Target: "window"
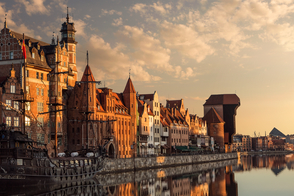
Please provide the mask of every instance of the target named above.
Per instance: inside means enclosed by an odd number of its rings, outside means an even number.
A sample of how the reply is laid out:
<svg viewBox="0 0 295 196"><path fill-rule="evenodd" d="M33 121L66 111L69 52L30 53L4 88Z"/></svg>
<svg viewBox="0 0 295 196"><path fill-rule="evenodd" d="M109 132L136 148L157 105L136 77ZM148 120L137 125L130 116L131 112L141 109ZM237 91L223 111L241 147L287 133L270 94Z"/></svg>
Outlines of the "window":
<svg viewBox="0 0 295 196"><path fill-rule="evenodd" d="M6 117L6 124L7 126L11 126L11 117Z"/></svg>
<svg viewBox="0 0 295 196"><path fill-rule="evenodd" d="M36 72L36 78L39 79L39 72Z"/></svg>
<svg viewBox="0 0 295 196"><path fill-rule="evenodd" d="M26 92L28 95L30 91L29 90L29 86L26 86Z"/></svg>
<svg viewBox="0 0 295 196"><path fill-rule="evenodd" d="M44 55L41 55L41 60L43 63L44 59Z"/></svg>
<svg viewBox="0 0 295 196"><path fill-rule="evenodd" d="M30 110L30 102L27 102L25 106L25 110Z"/></svg>
<svg viewBox="0 0 295 196"><path fill-rule="evenodd" d="M39 92L39 88L36 88L37 95L41 94Z"/></svg>
<svg viewBox="0 0 295 196"><path fill-rule="evenodd" d="M80 144L80 140L78 138L77 143L78 144Z"/></svg>
<svg viewBox="0 0 295 196"><path fill-rule="evenodd" d="M10 59L13 59L13 51L11 51L10 54Z"/></svg>
<svg viewBox="0 0 295 196"><path fill-rule="evenodd" d="M25 117L25 126L30 126L30 119L27 117Z"/></svg>
<svg viewBox="0 0 295 196"><path fill-rule="evenodd" d="M14 117L14 127L18 127L19 125L19 117Z"/></svg>
<svg viewBox="0 0 295 196"><path fill-rule="evenodd" d="M0 60L2 60L2 53L0 53Z"/></svg>
<svg viewBox="0 0 295 196"><path fill-rule="evenodd" d="M42 102L38 102L37 105L37 111L39 112L43 112L43 103Z"/></svg>
<svg viewBox="0 0 295 196"><path fill-rule="evenodd" d="M39 127L43 127L44 123L43 117L39 117L37 118L38 124Z"/></svg>
<svg viewBox="0 0 295 196"><path fill-rule="evenodd" d="M6 100L6 104L9 106L11 106L11 100ZM11 110L10 107L6 107L6 110Z"/></svg>
<svg viewBox="0 0 295 196"><path fill-rule="evenodd" d="M44 89L41 89L41 96L44 96Z"/></svg>
<svg viewBox="0 0 295 196"><path fill-rule="evenodd" d="M19 110L19 102L15 101L14 102L14 108L18 110Z"/></svg>
<svg viewBox="0 0 295 196"><path fill-rule="evenodd" d="M33 60L35 57L35 53L33 51L32 56Z"/></svg>
<svg viewBox="0 0 295 196"><path fill-rule="evenodd" d="M66 62L64 62L64 67L66 67Z"/></svg>
<svg viewBox="0 0 295 196"><path fill-rule="evenodd" d="M15 93L15 85L11 85L10 87L12 87L10 89L10 93Z"/></svg>
<svg viewBox="0 0 295 196"><path fill-rule="evenodd" d="M40 79L43 80L43 73L40 74Z"/></svg>
<svg viewBox="0 0 295 196"><path fill-rule="evenodd" d="M26 77L29 77L29 70L26 70Z"/></svg>

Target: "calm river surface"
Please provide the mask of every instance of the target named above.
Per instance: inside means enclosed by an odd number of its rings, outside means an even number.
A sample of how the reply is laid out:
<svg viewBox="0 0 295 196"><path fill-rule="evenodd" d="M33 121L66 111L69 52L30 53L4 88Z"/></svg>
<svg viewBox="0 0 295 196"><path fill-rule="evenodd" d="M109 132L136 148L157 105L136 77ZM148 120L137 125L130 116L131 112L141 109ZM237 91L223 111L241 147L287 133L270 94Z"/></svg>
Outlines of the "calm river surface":
<svg viewBox="0 0 295 196"><path fill-rule="evenodd" d="M188 173L190 166L181 166L181 174L171 176L167 175L167 171L172 171L168 168L165 169L149 170L145 172L156 174L151 178L147 177L147 173L136 172L136 178L141 180L135 180L133 172L124 174L124 179L121 174L106 175L103 181L96 179L88 183L61 186L41 187L29 187L24 190L20 190L19 195L79 195L130 196L134 195L141 196L208 196L276 196L294 196L294 154L284 156L242 156L241 159L231 162L235 164L208 169L204 164L204 169L194 173ZM17 191L13 189L13 194L16 195ZM9 191L4 195L10 195Z"/></svg>

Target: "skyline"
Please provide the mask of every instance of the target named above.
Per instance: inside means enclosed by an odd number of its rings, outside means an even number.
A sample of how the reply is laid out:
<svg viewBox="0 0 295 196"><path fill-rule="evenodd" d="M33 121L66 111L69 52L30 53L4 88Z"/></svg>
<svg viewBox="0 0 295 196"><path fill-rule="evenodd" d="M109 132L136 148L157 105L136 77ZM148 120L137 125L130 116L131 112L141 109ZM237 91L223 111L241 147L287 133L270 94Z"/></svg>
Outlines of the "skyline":
<svg viewBox="0 0 295 196"><path fill-rule="evenodd" d="M51 44L53 32L60 37L59 31L65 19L68 5L71 22L75 23L76 28L78 80L81 78L86 64L86 51L89 50L89 64L96 80L102 81L101 88L104 84L115 92L123 92L131 68L131 76L135 89L140 94L150 94L157 90L160 101L165 107L166 99L184 99L184 106L189 109L190 113L203 117L203 105L211 94L237 94L242 102L237 111L236 122L237 133L253 136L254 130L261 135L267 134L275 127L285 134L294 134L294 85L293 81L294 67L294 2L289 0L281 1L260 1L256 0L236 1L209 1L205 0L195 1L188 0L170 1L151 1L147 3L143 1L104 1L100 2L94 1L81 2L77 1L16 0L0 2L1 23L4 23L6 12L8 28Z"/></svg>

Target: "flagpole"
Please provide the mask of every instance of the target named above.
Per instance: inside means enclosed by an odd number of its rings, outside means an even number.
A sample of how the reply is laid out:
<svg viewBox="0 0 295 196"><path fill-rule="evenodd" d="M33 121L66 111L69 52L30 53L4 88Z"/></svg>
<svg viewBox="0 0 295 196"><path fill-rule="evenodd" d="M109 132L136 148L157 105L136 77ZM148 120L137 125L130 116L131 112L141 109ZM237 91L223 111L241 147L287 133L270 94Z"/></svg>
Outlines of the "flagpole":
<svg viewBox="0 0 295 196"><path fill-rule="evenodd" d="M24 79L23 92L23 101L22 105L23 109L23 114L22 118L23 122L22 125L23 123L23 134L25 134L25 109L26 101L25 103L26 97L26 58L25 43L25 37L23 32L23 47L22 45L23 53L23 68L24 72L23 75Z"/></svg>

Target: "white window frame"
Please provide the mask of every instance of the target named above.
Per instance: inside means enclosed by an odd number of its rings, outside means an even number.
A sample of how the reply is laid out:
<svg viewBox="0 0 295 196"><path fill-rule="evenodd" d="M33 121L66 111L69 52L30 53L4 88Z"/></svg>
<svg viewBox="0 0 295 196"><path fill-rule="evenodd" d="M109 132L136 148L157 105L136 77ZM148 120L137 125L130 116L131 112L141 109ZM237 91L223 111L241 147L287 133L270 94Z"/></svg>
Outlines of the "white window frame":
<svg viewBox="0 0 295 196"><path fill-rule="evenodd" d="M11 100L6 100L6 104L10 106L11 106ZM6 106L6 110L11 110L11 108L7 107Z"/></svg>
<svg viewBox="0 0 295 196"><path fill-rule="evenodd" d="M15 101L14 102L14 108L18 110L19 110L19 102Z"/></svg>
<svg viewBox="0 0 295 196"><path fill-rule="evenodd" d="M19 117L14 117L14 127L19 127Z"/></svg>
<svg viewBox="0 0 295 196"><path fill-rule="evenodd" d="M11 60L12 58L13 60L13 51L11 51L9 56Z"/></svg>
<svg viewBox="0 0 295 196"><path fill-rule="evenodd" d="M9 126L10 127L12 122L11 121L11 117L6 117L6 126Z"/></svg>
<svg viewBox="0 0 295 196"><path fill-rule="evenodd" d="M11 85L10 88L10 93L15 93L15 85Z"/></svg>

